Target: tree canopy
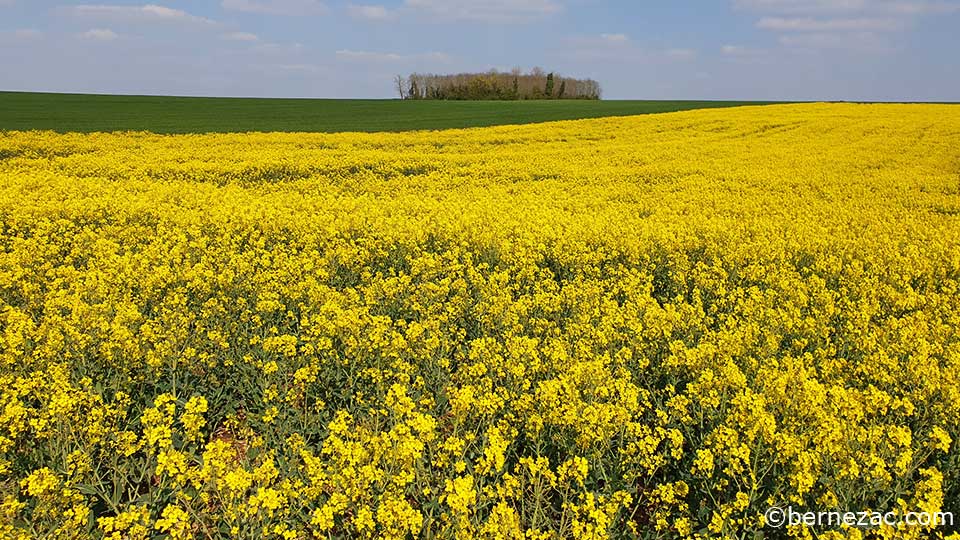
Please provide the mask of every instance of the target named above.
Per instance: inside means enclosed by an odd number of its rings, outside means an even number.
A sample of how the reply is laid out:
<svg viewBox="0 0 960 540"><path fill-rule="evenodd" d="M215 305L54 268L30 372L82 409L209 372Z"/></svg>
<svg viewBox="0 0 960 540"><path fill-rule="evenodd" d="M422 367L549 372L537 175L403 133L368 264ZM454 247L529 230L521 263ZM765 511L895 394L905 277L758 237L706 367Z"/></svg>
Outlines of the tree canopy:
<svg viewBox="0 0 960 540"><path fill-rule="evenodd" d="M413 73L407 77L399 76L395 79L396 87L401 99L470 100L527 100L550 99L600 99L602 92L599 82L589 79L580 79L563 76L553 72L548 73L539 68L535 68L528 73L523 73L517 68L509 72L501 72L494 70L484 73L434 74Z"/></svg>

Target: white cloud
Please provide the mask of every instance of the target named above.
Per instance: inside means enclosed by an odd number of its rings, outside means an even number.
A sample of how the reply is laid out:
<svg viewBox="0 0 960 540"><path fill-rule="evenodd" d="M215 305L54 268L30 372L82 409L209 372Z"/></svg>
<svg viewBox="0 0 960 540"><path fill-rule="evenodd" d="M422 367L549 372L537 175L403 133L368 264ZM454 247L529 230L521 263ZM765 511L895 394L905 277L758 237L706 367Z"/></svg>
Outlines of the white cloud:
<svg viewBox="0 0 960 540"><path fill-rule="evenodd" d="M221 0L222 9L246 12L273 15L296 16L314 15L326 12L326 6L318 0Z"/></svg>
<svg viewBox="0 0 960 540"><path fill-rule="evenodd" d="M629 37L625 34L619 33L613 34L605 33L600 35L601 39L611 43L624 43L629 41Z"/></svg>
<svg viewBox="0 0 960 540"><path fill-rule="evenodd" d="M570 37L564 40L564 54L583 62L603 62L657 64L672 63L691 60L697 56L697 50L683 47L661 48L652 48L644 47L634 41L626 34L614 33L605 33L600 35Z"/></svg>
<svg viewBox="0 0 960 540"><path fill-rule="evenodd" d="M261 39L256 34L245 32L230 32L221 35L221 38L228 41L255 42L259 41Z"/></svg>
<svg viewBox="0 0 960 540"><path fill-rule="evenodd" d="M769 50L747 47L742 45L726 44L721 46L719 50L722 56L731 61L742 63L754 64L760 62L767 62L773 59Z"/></svg>
<svg viewBox="0 0 960 540"><path fill-rule="evenodd" d="M798 18L766 17L757 21L757 27L763 29L789 32L798 31L802 32L867 31L885 31L897 29L900 25L897 20L888 18L845 18L817 19L808 17Z"/></svg>
<svg viewBox="0 0 960 540"><path fill-rule="evenodd" d="M840 13L861 10L877 2L869 0L734 0L734 6L741 9L764 12L785 13Z"/></svg>
<svg viewBox="0 0 960 540"><path fill-rule="evenodd" d="M451 60L450 56L444 53L434 52L407 55L403 54L350 50L345 49L336 51L337 58L344 60L371 62L398 62L421 61L426 60L438 62L447 62Z"/></svg>
<svg viewBox="0 0 960 540"><path fill-rule="evenodd" d="M374 20L388 20L394 18L394 13L389 10L385 7L381 5L349 5L347 9L349 14L353 17L361 19Z"/></svg>
<svg viewBox="0 0 960 540"><path fill-rule="evenodd" d="M80 38L97 41L110 41L118 39L120 35L109 29L91 29L78 35Z"/></svg>
<svg viewBox="0 0 960 540"><path fill-rule="evenodd" d="M690 59L695 57L697 53L695 50L686 48L671 48L663 51L664 56L669 58L680 59Z"/></svg>
<svg viewBox="0 0 960 540"><path fill-rule="evenodd" d="M931 0L733 0L734 7L754 12L762 17L755 22L758 28L774 32L781 44L794 49L821 49L830 48L877 52L889 50L902 33L912 28L916 19L927 15L960 12L960 0L939 1Z"/></svg>
<svg viewBox="0 0 960 540"><path fill-rule="evenodd" d="M285 56L302 53L305 48L302 43L286 43L264 42L257 42L252 49L256 51L267 54Z"/></svg>
<svg viewBox="0 0 960 540"><path fill-rule="evenodd" d="M560 12L562 8L555 0L405 0L406 7L436 19L506 23L517 22L525 22L545 17Z"/></svg>
<svg viewBox="0 0 960 540"><path fill-rule="evenodd" d="M402 55L391 53L384 53L364 51L344 50L336 51L337 58L357 60L388 61L400 61L406 58Z"/></svg>
<svg viewBox="0 0 960 540"><path fill-rule="evenodd" d="M13 37L20 39L37 39L44 36L42 32L33 28L21 28L18 30L13 30Z"/></svg>
<svg viewBox="0 0 960 540"><path fill-rule="evenodd" d="M40 30L25 28L27 29L17 29L11 32L12 37L17 40L23 40L23 41L39 39L44 35Z"/></svg>
<svg viewBox="0 0 960 540"><path fill-rule="evenodd" d="M960 12L960 3L941 1L937 2L921 1L900 1L898 2L889 2L885 8L892 13L897 13L911 15L924 15L954 13Z"/></svg>
<svg viewBox="0 0 960 540"><path fill-rule="evenodd" d="M212 24L213 20L190 14L184 11L154 4L148 4L140 6L133 6L98 4L81 4L68 9L70 13L77 16L141 22L170 22L204 24Z"/></svg>
<svg viewBox="0 0 960 540"><path fill-rule="evenodd" d="M749 51L746 47L737 45L723 45L720 49L721 53L725 55L732 56L741 56L749 53Z"/></svg>
<svg viewBox="0 0 960 540"><path fill-rule="evenodd" d="M739 9L764 13L780 14L827 15L859 14L880 16L885 15L900 15L913 16L960 12L960 1L956 0L734 0L734 6Z"/></svg>
<svg viewBox="0 0 960 540"><path fill-rule="evenodd" d="M324 67L313 64L281 64L273 66L275 68L283 71L316 73L315 72L325 71Z"/></svg>
<svg viewBox="0 0 960 540"><path fill-rule="evenodd" d="M802 52L829 49L846 51L869 52L873 53L887 51L891 48L888 43L877 34L869 32L859 32L857 33L804 33L781 36L778 41L786 47Z"/></svg>
<svg viewBox="0 0 960 540"><path fill-rule="evenodd" d="M637 49L636 45L630 41L630 37L625 34L619 33L605 33L597 35L591 35L570 37L565 40L569 48L575 53L590 55L596 54L602 56L609 54L621 54L625 51Z"/></svg>

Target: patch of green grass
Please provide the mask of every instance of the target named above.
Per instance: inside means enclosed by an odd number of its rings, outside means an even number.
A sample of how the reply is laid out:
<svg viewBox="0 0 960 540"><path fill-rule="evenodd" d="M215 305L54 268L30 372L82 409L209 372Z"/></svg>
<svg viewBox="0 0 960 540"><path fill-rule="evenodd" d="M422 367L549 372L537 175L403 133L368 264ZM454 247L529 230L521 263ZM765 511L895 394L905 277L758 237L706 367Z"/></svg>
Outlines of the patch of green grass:
<svg viewBox="0 0 960 540"><path fill-rule="evenodd" d="M0 92L0 130L53 130L59 132L151 131L157 133L244 132L291 132L396 131L474 127L668 112L692 109L761 104L769 102L694 101L425 101L164 97Z"/></svg>

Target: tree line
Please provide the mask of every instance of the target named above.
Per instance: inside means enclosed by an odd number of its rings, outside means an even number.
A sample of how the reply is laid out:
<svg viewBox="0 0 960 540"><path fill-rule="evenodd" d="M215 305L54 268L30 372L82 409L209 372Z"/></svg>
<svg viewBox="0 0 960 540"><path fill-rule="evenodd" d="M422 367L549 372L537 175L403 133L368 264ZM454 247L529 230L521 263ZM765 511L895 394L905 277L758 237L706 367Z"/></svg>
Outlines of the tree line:
<svg viewBox="0 0 960 540"><path fill-rule="evenodd" d="M518 67L510 72L499 72L495 69L485 73L465 73L445 75L414 73L406 77L399 75L395 78L395 87L401 99L424 100L530 100L555 99L583 99L596 100L600 99L602 91L599 83L591 79L579 79L563 76L537 68L523 74Z"/></svg>

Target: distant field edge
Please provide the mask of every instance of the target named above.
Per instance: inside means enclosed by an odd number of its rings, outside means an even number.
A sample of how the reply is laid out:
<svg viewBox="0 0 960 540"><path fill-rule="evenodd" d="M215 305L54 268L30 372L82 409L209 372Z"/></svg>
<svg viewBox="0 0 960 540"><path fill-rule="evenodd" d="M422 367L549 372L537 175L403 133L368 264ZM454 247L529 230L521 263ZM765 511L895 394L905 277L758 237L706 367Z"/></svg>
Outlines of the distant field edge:
<svg viewBox="0 0 960 540"><path fill-rule="evenodd" d="M389 132L480 127L672 112L697 109L794 103L786 101L634 100L453 101L403 101L395 99L363 99L200 97L17 92L0 91L0 131L50 130L63 133L80 132L146 131L164 134L258 132Z"/></svg>

